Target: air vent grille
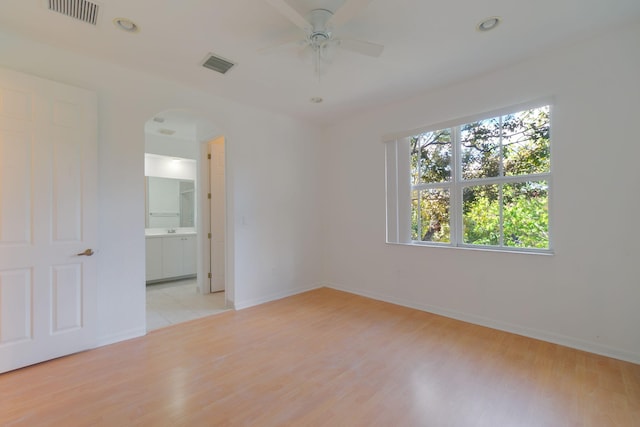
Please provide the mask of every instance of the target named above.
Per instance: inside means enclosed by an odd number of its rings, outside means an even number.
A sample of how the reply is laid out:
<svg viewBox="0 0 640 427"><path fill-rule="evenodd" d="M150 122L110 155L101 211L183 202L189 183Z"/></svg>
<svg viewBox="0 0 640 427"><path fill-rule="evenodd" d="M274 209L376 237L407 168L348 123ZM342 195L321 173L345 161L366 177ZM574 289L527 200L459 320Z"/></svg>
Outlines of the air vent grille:
<svg viewBox="0 0 640 427"><path fill-rule="evenodd" d="M216 71L222 74L224 74L230 70L235 64L218 56L211 54L209 54L205 60L202 65L206 68Z"/></svg>
<svg viewBox="0 0 640 427"><path fill-rule="evenodd" d="M96 25L99 11L99 5L95 3L85 0L48 0L48 6L49 10L60 13L75 19L94 25Z"/></svg>

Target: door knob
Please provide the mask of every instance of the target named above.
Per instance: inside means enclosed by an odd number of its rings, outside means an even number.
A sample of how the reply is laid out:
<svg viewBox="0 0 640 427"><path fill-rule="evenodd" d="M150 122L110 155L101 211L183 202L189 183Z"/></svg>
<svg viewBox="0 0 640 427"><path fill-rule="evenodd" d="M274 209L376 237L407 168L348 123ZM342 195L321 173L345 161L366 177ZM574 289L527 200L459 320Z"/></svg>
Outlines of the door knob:
<svg viewBox="0 0 640 427"><path fill-rule="evenodd" d="M92 249L86 249L86 250L82 252L77 254L77 256L92 256L94 253Z"/></svg>

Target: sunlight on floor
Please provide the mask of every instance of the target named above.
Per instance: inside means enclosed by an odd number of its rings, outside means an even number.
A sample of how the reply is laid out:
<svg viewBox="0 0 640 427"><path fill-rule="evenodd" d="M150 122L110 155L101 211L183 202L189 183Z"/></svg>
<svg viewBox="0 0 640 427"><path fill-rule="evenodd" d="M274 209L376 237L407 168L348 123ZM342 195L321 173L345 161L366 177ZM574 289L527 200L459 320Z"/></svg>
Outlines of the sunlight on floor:
<svg viewBox="0 0 640 427"><path fill-rule="evenodd" d="M146 315L147 331L149 331L182 322L219 313L228 310L225 306L225 292L220 292L202 295L198 293L195 279L184 280L148 285L146 289Z"/></svg>

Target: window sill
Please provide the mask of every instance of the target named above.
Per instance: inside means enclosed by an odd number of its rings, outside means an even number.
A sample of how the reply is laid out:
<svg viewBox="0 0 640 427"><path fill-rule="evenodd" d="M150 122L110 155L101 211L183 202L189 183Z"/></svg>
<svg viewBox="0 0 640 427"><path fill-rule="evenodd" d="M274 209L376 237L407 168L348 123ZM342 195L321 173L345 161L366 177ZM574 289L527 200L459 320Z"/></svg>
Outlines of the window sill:
<svg viewBox="0 0 640 427"><path fill-rule="evenodd" d="M550 249L536 249L504 248L484 246L473 246L469 245L461 246L455 246L446 244L411 242L404 243L398 242L385 242L389 245L408 246L429 248L446 249L469 251L491 252L500 253L534 255L551 256L555 255L554 251Z"/></svg>

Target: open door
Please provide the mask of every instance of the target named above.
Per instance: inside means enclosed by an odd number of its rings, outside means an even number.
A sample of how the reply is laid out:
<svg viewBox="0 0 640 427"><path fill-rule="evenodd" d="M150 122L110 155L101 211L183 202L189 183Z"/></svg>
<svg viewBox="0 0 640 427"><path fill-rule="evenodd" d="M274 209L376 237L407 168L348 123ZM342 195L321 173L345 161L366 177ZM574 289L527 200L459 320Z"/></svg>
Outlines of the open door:
<svg viewBox="0 0 640 427"><path fill-rule="evenodd" d="M209 142L208 146L209 170L209 176L210 230L210 292L217 292L225 290L225 278L226 216L225 177L225 141L224 137L219 137Z"/></svg>
<svg viewBox="0 0 640 427"><path fill-rule="evenodd" d="M97 106L95 93L0 68L0 373L93 347L96 339L96 261L94 256L97 218L96 201L97 179Z"/></svg>

